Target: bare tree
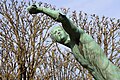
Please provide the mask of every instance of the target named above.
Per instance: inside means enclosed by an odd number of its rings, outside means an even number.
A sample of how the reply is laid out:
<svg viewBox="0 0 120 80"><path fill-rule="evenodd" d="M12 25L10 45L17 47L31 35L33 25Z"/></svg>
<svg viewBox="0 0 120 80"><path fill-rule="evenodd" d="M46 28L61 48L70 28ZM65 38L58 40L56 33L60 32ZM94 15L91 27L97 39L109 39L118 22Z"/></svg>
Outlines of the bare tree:
<svg viewBox="0 0 120 80"><path fill-rule="evenodd" d="M49 17L48 17L43 14L34 15L30 15L26 10L26 7L31 4L24 1L10 0L12 1L4 0L0 0L0 6L1 4L0 11L0 47L2 51L1 52L0 59L2 64L0 68L0 76L2 79L9 80L43 80L41 79L48 80L62 80L60 79L67 80L81 80L79 79L87 80L91 80L93 79L86 69L81 66L75 59L68 48L53 42L49 37L49 31L50 27L51 27L57 23ZM104 17L100 18L97 16L93 14L94 15L87 15L86 13L73 11L71 13L69 9L62 8L58 10L60 10L67 15L69 15L75 24L81 27L86 30L86 32L90 34L98 43L104 50L104 51L111 62L112 62L119 67L120 67L120 27L120 20ZM38 6L49 7L52 9L57 9L49 4L40 2ZM31 1L31 3L36 3L33 1Z"/></svg>

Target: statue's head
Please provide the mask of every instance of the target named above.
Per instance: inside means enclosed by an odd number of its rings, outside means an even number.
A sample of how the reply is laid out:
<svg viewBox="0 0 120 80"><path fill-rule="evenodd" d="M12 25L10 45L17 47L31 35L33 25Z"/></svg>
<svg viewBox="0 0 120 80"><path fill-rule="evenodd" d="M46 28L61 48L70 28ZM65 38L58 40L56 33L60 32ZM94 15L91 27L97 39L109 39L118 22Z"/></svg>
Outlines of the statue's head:
<svg viewBox="0 0 120 80"><path fill-rule="evenodd" d="M54 41L61 43L65 43L64 44L69 41L67 41L69 38L69 36L64 29L60 26L56 26L53 28L52 29L50 33L51 37Z"/></svg>

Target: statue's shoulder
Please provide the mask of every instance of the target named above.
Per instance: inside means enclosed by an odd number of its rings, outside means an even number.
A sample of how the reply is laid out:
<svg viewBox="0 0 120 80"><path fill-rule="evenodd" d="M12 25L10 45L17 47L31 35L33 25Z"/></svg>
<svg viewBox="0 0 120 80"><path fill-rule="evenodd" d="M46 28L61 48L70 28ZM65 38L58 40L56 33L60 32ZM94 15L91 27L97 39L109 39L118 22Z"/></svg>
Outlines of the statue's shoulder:
<svg viewBox="0 0 120 80"><path fill-rule="evenodd" d="M90 34L84 32L84 34L83 32L80 36L80 39L79 39L82 44L86 44L95 40L91 37L93 36L88 35Z"/></svg>

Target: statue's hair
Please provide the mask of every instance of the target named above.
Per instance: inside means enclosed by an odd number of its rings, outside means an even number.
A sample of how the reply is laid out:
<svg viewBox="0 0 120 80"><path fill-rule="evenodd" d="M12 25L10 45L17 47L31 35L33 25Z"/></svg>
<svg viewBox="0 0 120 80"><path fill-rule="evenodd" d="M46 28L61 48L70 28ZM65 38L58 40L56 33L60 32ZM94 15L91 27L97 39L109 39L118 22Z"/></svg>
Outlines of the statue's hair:
<svg viewBox="0 0 120 80"><path fill-rule="evenodd" d="M58 28L64 29L61 27L63 26L57 26L53 27L50 31L50 36L52 39L52 40L56 42L56 40L54 36L53 35L53 31Z"/></svg>

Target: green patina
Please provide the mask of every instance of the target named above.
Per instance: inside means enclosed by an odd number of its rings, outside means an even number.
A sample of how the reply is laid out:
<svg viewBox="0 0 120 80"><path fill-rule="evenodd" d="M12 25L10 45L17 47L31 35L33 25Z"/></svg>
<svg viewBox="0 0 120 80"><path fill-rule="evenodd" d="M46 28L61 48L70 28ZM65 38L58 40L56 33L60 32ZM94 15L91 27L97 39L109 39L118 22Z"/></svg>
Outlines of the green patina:
<svg viewBox="0 0 120 80"><path fill-rule="evenodd" d="M110 62L106 56L103 51L100 47L91 36L84 32L84 30L83 30L72 23L72 21L58 11L52 10L48 8L45 8L37 7L34 5L30 6L28 8L29 13L32 14L43 13L49 16L58 22L60 22L62 23L62 27L56 27L51 30L51 35L52 39L53 39L57 42L62 44L70 48L71 49L73 54L77 61L93 75L94 79L99 80L120 80L120 69Z"/></svg>

